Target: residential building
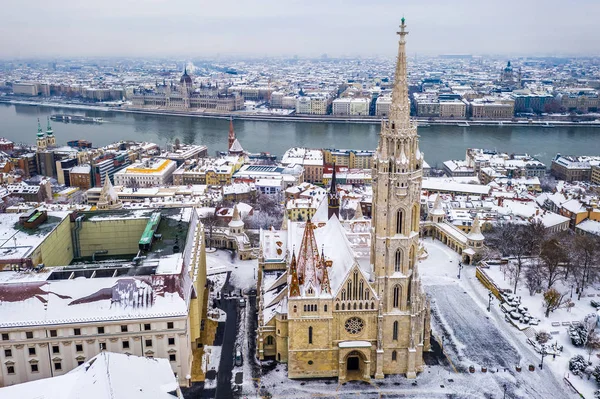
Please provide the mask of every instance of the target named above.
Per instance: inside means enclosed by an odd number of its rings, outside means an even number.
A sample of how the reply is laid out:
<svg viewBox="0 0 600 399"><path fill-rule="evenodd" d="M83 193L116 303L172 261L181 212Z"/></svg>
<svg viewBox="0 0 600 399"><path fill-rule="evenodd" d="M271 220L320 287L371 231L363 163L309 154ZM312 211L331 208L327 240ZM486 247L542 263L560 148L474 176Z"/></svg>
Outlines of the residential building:
<svg viewBox="0 0 600 399"><path fill-rule="evenodd" d="M177 168L176 162L166 159L146 159L124 168L114 174L114 185L146 187L157 186L168 184L172 182L172 177L173 173Z"/></svg>

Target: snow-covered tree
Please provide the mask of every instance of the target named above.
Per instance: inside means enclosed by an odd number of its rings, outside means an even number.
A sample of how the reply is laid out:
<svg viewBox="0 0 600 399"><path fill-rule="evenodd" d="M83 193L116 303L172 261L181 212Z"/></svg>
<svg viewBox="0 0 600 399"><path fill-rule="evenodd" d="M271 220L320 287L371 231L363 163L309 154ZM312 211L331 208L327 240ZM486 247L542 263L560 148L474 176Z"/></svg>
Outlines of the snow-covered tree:
<svg viewBox="0 0 600 399"><path fill-rule="evenodd" d="M539 258L534 258L528 265L524 275L525 279L525 283L528 289L531 296L536 292L542 289L544 278L543 270L542 270Z"/></svg>
<svg viewBox="0 0 600 399"><path fill-rule="evenodd" d="M536 333L536 341L541 344L544 344L548 342L552 337L548 332L542 330Z"/></svg>
<svg viewBox="0 0 600 399"><path fill-rule="evenodd" d="M588 337L588 331L584 325L580 324L581 325L569 327L569 334L571 341L574 346L581 347L586 345Z"/></svg>
<svg viewBox="0 0 600 399"><path fill-rule="evenodd" d="M581 375L587 367L589 363L585 361L584 357L580 355L576 355L569 360L569 370L575 375Z"/></svg>
<svg viewBox="0 0 600 399"><path fill-rule="evenodd" d="M588 354L588 362L591 361L591 357L599 348L600 350L600 338L596 332L596 331L592 330L589 334L587 338L587 341L585 345L586 351Z"/></svg>
<svg viewBox="0 0 600 399"><path fill-rule="evenodd" d="M561 273L561 269L568 260L566 249L562 244L557 237L553 237L543 242L541 248L540 257L542 261L542 269L544 273L545 280L549 289L562 277Z"/></svg>

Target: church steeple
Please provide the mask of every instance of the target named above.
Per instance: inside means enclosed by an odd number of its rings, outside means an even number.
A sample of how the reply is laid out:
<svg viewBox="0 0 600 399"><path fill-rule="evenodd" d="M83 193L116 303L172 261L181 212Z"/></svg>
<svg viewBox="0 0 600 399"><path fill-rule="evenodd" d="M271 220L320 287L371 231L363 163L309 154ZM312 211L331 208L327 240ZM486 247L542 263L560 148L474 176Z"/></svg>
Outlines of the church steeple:
<svg viewBox="0 0 600 399"><path fill-rule="evenodd" d="M50 147L54 147L56 143L56 139L53 133L53 130L50 123L50 117L48 117L47 120L47 127L46 134L47 146Z"/></svg>
<svg viewBox="0 0 600 399"><path fill-rule="evenodd" d="M37 136L36 141L37 151L43 151L47 149L48 143L43 131L41 125L39 118L38 119L38 125Z"/></svg>
<svg viewBox="0 0 600 399"><path fill-rule="evenodd" d="M229 129L228 140L228 149L231 149L233 145L236 138L234 129L233 124L233 120L231 116L230 117Z"/></svg>
<svg viewBox="0 0 600 399"><path fill-rule="evenodd" d="M291 252L293 252L291 261L290 266L291 282L290 280L289 297L295 297L300 295L299 282L297 271L297 265L295 253L295 249Z"/></svg>
<svg viewBox="0 0 600 399"><path fill-rule="evenodd" d="M395 123L399 127L410 127L410 122L409 116L410 110L410 105L408 93L407 65L406 54L406 35L408 35L408 31L406 31L405 19L403 17L401 20L400 31L396 32L400 37L398 51L393 90L392 93L392 103L390 109L390 121Z"/></svg>
<svg viewBox="0 0 600 399"><path fill-rule="evenodd" d="M333 162L333 169L331 181L330 190L328 194L328 220L334 215L339 218L339 195L337 191L336 182L336 166Z"/></svg>

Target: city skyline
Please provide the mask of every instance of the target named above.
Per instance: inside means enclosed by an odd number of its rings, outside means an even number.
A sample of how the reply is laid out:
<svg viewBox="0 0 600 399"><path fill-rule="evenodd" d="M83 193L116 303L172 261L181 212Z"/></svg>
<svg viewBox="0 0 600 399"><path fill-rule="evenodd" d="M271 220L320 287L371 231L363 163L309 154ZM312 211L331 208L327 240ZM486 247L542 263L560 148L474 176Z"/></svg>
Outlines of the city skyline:
<svg viewBox="0 0 600 399"><path fill-rule="evenodd" d="M534 3L519 3L513 0L503 2L501 7L491 7L486 3L463 1L451 4L435 0L426 7L415 1L394 2L385 0L368 3L334 1L325 3L292 1L283 3L272 1L234 3L228 7L205 2L151 0L141 6L134 2L109 0L100 6L96 3L80 3L68 0L48 4L37 0L28 3L27 11L15 0L9 0L4 7L5 20L0 30L0 58L35 58L70 56L131 56L136 57L169 56L203 57L210 56L319 56L324 53L331 57L348 56L392 56L395 37L389 33L399 25L399 15L406 15L408 28L415 36L408 50L410 54L432 55L454 53L527 55L592 55L600 50L600 43L594 40L595 15L600 11L600 5L587 0L578 0L578 6L565 7L556 0L545 2L543 8Z"/></svg>

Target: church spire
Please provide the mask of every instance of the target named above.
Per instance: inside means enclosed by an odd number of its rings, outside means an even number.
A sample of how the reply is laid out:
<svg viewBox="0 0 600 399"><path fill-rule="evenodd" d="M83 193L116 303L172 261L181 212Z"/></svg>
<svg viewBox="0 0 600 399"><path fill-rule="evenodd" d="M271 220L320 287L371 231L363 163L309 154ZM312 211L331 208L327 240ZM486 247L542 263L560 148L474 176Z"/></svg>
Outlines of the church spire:
<svg viewBox="0 0 600 399"><path fill-rule="evenodd" d="M324 252L324 248L322 248L321 258L320 262L321 274L321 284L320 288L322 293L329 294L331 293L329 277L328 276L328 271L327 269L332 263L325 260Z"/></svg>
<svg viewBox="0 0 600 399"><path fill-rule="evenodd" d="M400 31L396 32L400 36L399 43L392 98L392 103L390 109L390 121L395 123L396 127L410 127L410 105L408 93L407 63L406 54L406 36L407 34L404 16L401 20Z"/></svg>
<svg viewBox="0 0 600 399"><path fill-rule="evenodd" d="M50 119L50 117L47 117L47 128L46 133L48 137L53 136L53 130L51 126Z"/></svg>
<svg viewBox="0 0 600 399"><path fill-rule="evenodd" d="M299 281L301 285L307 285L312 283L313 287L317 287L317 269L319 265L319 254L314 232L314 226L309 217L305 226L304 233L300 248L298 260L298 271Z"/></svg>
<svg viewBox="0 0 600 399"><path fill-rule="evenodd" d="M333 169L331 181L330 190L328 196L328 220L334 215L339 218L339 196L337 192L336 181L336 166L334 161L333 165Z"/></svg>
<svg viewBox="0 0 600 399"><path fill-rule="evenodd" d="M228 138L229 142L228 149L231 149L234 143L236 138L234 129L233 124L233 120L231 116L230 115L229 132Z"/></svg>
<svg viewBox="0 0 600 399"><path fill-rule="evenodd" d="M297 273L297 265L295 253L295 249L293 249L293 253L290 265L290 268L291 278L289 296L291 297L300 296L299 281Z"/></svg>
<svg viewBox="0 0 600 399"><path fill-rule="evenodd" d="M44 136L44 135L39 118L37 120L38 124L37 137L39 138L43 138Z"/></svg>

